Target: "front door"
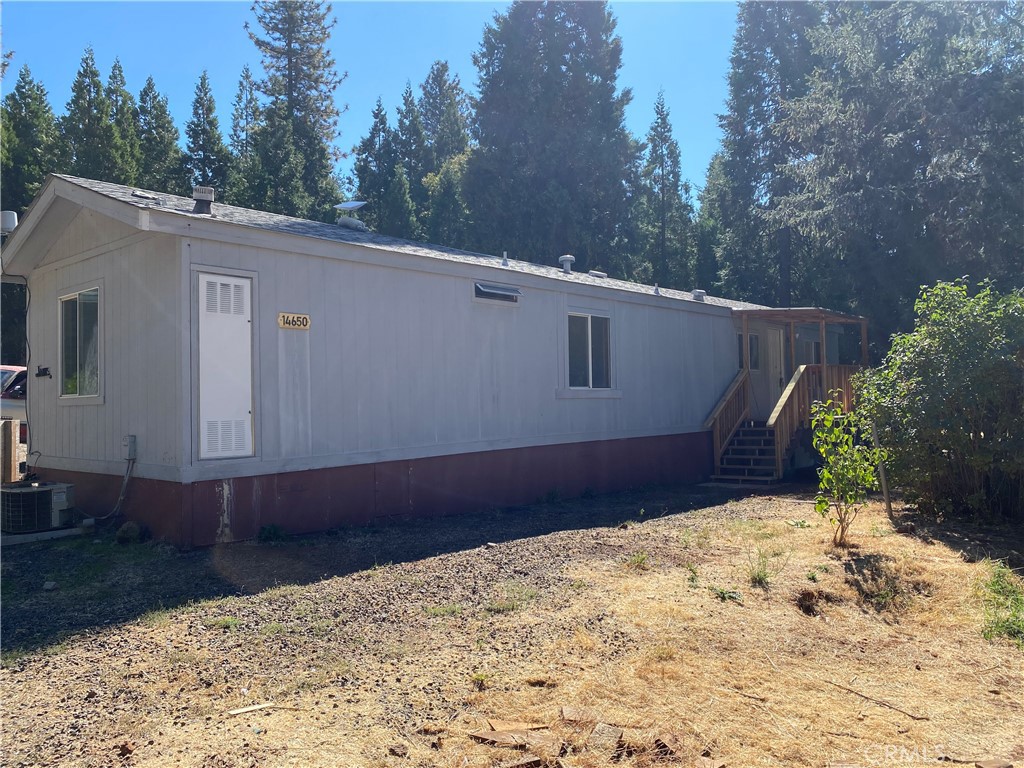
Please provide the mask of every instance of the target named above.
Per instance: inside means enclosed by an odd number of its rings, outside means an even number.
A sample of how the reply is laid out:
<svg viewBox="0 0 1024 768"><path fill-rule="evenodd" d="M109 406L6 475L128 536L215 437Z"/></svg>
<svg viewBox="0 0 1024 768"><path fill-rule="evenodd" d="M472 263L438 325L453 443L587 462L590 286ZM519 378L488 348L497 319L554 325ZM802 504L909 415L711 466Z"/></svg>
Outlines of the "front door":
<svg viewBox="0 0 1024 768"><path fill-rule="evenodd" d="M780 328L752 323L750 327L750 364L751 418L756 421L767 421L780 397L785 386L783 367L783 332Z"/></svg>

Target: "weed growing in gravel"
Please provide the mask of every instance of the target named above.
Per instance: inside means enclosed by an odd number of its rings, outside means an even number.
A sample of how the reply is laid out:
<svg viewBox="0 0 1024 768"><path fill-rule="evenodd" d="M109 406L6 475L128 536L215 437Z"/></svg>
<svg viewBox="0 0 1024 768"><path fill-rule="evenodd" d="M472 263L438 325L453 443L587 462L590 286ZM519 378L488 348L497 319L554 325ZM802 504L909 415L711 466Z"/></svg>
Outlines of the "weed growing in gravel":
<svg viewBox="0 0 1024 768"><path fill-rule="evenodd" d="M1024 582L1003 561L987 562L991 575L984 584L985 620L983 635L986 639L1003 636L1013 640L1024 650Z"/></svg>
<svg viewBox="0 0 1024 768"><path fill-rule="evenodd" d="M482 672L476 672L471 677L471 681L475 690L482 691L486 689L488 683L492 677L490 674Z"/></svg>
<svg viewBox="0 0 1024 768"><path fill-rule="evenodd" d="M491 615L497 615L515 612L537 596L537 590L525 585L512 583L504 586L503 591L503 598L492 601L484 607L484 611Z"/></svg>
<svg viewBox="0 0 1024 768"><path fill-rule="evenodd" d="M685 566L689 573L688 580L688 584L692 587L696 587L698 582L698 574L695 566L691 563L687 563Z"/></svg>
<svg viewBox="0 0 1024 768"><path fill-rule="evenodd" d="M434 618L452 616L461 614L463 609L461 604L455 603L436 606L425 606L424 610L427 616Z"/></svg>
<svg viewBox="0 0 1024 768"><path fill-rule="evenodd" d="M261 635L268 636L274 636L282 634L286 632L286 628L285 625L279 622L271 622L262 626L259 631Z"/></svg>
<svg viewBox="0 0 1024 768"><path fill-rule="evenodd" d="M157 628L167 626L171 620L171 610L164 608L162 605L158 608L147 612L140 617L140 623L144 626L152 628Z"/></svg>
<svg viewBox="0 0 1024 768"><path fill-rule="evenodd" d="M626 567L631 570L636 571L645 571L650 569L650 558L647 552L639 551L632 554L626 561Z"/></svg>
<svg viewBox="0 0 1024 768"><path fill-rule="evenodd" d="M722 602L733 601L733 602L742 603L742 598L741 593L737 590L730 590L713 586L709 586L709 591Z"/></svg>
<svg viewBox="0 0 1024 768"><path fill-rule="evenodd" d="M582 579L575 579L570 583L569 587L575 591L582 591L588 587L588 583Z"/></svg>
<svg viewBox="0 0 1024 768"><path fill-rule="evenodd" d="M210 619L204 622L207 627L213 629L221 629L231 631L237 630L241 622L237 617L231 616L226 616Z"/></svg>
<svg viewBox="0 0 1024 768"><path fill-rule="evenodd" d="M783 552L778 549L765 550L758 546L753 553L748 553L748 560L747 573L750 584L755 587L768 588L772 580L784 569L788 562L788 556L783 559Z"/></svg>
<svg viewBox="0 0 1024 768"><path fill-rule="evenodd" d="M808 580L814 583L817 583L818 579L817 571L812 570L807 572L806 577Z"/></svg>

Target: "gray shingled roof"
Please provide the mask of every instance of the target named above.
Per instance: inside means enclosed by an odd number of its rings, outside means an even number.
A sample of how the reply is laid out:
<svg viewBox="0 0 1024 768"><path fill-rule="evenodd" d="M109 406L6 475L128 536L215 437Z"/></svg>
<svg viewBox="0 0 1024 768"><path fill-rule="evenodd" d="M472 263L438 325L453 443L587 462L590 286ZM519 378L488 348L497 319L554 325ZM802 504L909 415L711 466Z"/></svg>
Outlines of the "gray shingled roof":
<svg viewBox="0 0 1024 768"><path fill-rule="evenodd" d="M214 202L211 215L191 213L195 202L189 198L55 173L57 178L142 209L157 210L189 218L212 219L274 232L351 244L447 261L494 266L499 257L460 250L443 246L414 242L370 232L361 232L341 226L248 209ZM616 279L595 277L583 272L564 273L560 268L509 259L508 270L562 281L596 286L634 293L653 295L655 287ZM762 305L713 297L708 294L703 303L735 309L754 309L767 308ZM691 292L662 288L660 296L685 300L694 300Z"/></svg>

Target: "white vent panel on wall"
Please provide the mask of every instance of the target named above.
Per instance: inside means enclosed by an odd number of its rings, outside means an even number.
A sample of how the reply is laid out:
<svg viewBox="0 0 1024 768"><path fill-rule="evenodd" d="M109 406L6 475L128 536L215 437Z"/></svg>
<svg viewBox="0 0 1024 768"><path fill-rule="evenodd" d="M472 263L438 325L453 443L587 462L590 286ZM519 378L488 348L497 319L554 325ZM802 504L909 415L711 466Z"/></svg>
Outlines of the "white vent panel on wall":
<svg viewBox="0 0 1024 768"><path fill-rule="evenodd" d="M199 391L200 459L247 457L254 455L252 405L252 340L251 279L230 276L199 274Z"/></svg>

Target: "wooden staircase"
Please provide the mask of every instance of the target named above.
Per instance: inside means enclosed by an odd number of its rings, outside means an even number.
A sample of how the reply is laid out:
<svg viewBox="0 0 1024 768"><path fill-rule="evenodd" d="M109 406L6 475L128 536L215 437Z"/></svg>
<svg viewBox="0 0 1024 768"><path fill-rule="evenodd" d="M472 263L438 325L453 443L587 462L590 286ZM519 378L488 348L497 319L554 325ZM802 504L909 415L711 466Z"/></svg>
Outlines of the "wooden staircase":
<svg viewBox="0 0 1024 768"><path fill-rule="evenodd" d="M716 482L755 485L768 485L780 479L777 475L776 442L775 428L765 426L765 422L744 421L738 427L722 453L718 463L717 470L711 479Z"/></svg>

